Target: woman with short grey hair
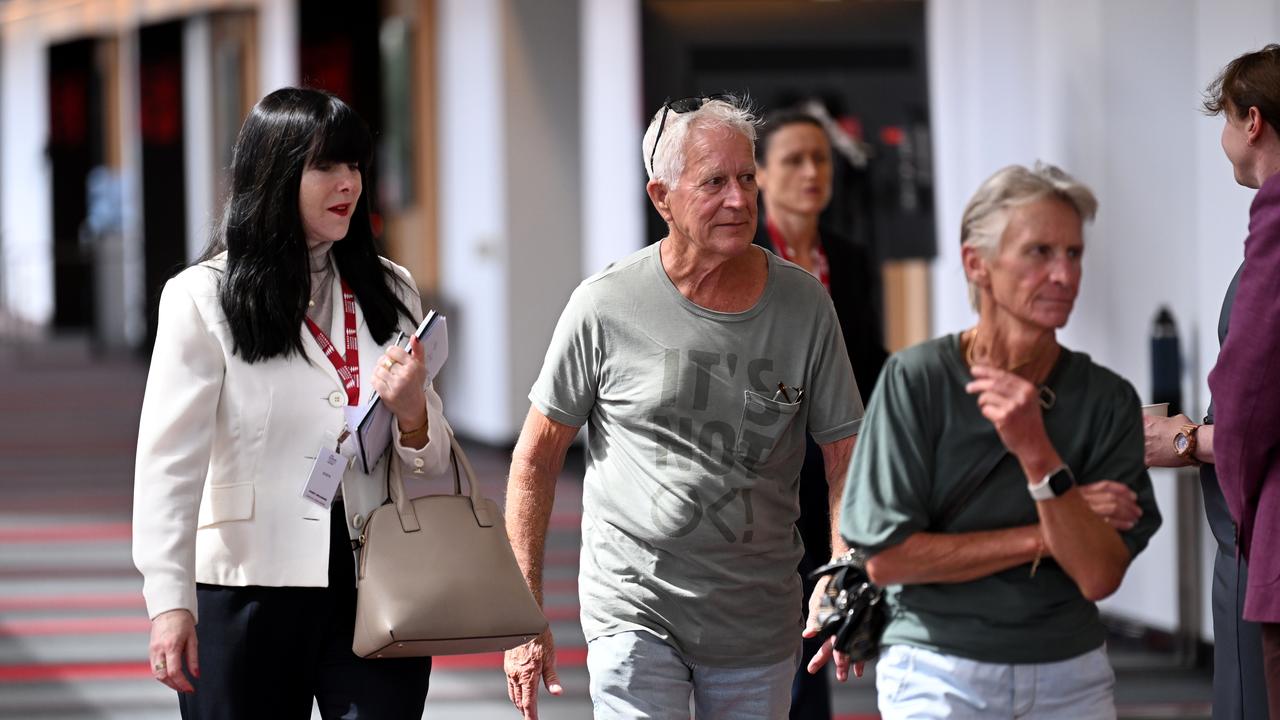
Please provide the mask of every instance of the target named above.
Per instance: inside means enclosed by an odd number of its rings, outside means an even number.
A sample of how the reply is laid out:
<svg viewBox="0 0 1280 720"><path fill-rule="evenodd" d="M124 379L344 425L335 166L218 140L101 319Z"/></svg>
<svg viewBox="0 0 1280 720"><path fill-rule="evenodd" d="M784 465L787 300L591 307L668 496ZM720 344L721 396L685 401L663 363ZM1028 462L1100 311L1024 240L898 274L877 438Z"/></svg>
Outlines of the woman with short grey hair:
<svg viewBox="0 0 1280 720"><path fill-rule="evenodd" d="M1072 206L1083 221L1092 221L1097 211L1097 201L1091 190L1055 166L1037 162L1033 169L1018 165L1007 166L998 171L982 185L969 202L963 214L961 230L961 247L971 247L990 259L999 250L1001 239L1009 221L1011 209L1037 200L1052 197ZM970 278L969 283L970 302L975 312L980 310L978 288Z"/></svg>
<svg viewBox="0 0 1280 720"><path fill-rule="evenodd" d="M1097 204L1090 190L1056 167L1004 167L981 186L965 210L962 226L962 259L978 321L973 328L911 347L890 357L871 399L845 487L841 531L847 542L868 554L867 570L874 583L887 587L891 613L876 674L880 713L885 718L1114 718L1113 675L1104 649L1105 634L1095 603L1117 590L1130 563L1159 526L1160 518L1145 465L1138 396L1127 381L1057 342L1056 331L1067 323L1082 281L1083 223L1093 217Z"/></svg>

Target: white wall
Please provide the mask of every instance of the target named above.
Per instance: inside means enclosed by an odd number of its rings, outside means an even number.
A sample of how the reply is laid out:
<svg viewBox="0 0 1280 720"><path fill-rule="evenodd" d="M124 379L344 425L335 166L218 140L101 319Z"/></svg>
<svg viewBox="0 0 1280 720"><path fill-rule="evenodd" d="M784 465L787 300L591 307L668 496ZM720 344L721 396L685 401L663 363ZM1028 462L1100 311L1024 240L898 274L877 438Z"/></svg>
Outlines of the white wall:
<svg viewBox="0 0 1280 720"><path fill-rule="evenodd" d="M258 79L260 96L264 96L277 88L298 84L300 77L298 43L298 0L258 0L258 36L257 51L259 55Z"/></svg>
<svg viewBox="0 0 1280 720"><path fill-rule="evenodd" d="M505 155L502 34L503 0L441 0L437 6L438 123L441 290L456 312L450 319L451 358L444 392L451 423L460 434L493 442L502 441L510 431L509 388L506 373L510 344L506 329L507 288Z"/></svg>
<svg viewBox="0 0 1280 720"><path fill-rule="evenodd" d="M208 16L196 16L186 20L183 27L183 69L184 167L186 237L186 261L194 260L208 243L215 202L215 184L218 173L214 152L213 123L214 110L211 88L213 80L212 27Z"/></svg>
<svg viewBox="0 0 1280 720"><path fill-rule="evenodd" d="M38 324L51 323L54 309L51 197L51 171L45 156L48 122L47 62L46 41L23 23L4 25L0 45L0 107L7 110L0 125L0 167L3 179L0 189L0 256L0 286L5 294L0 303L23 320Z"/></svg>
<svg viewBox="0 0 1280 720"><path fill-rule="evenodd" d="M1277 10L1266 0L1099 0L948 0L928 5L931 100L935 136L939 256L933 267L933 333L953 332L972 324L959 258L958 229L963 206L982 180L1003 165L1044 160L1058 164L1094 188L1100 199L1099 219L1087 232L1084 287L1071 322L1061 335L1063 342L1129 378L1142 397L1150 394L1148 327L1159 305L1168 303L1180 323L1187 363L1183 394L1193 417L1203 414L1208 399L1204 378L1217 352L1216 325L1222 294L1242 255L1250 192L1236 186L1217 140L1222 121L1198 113L1202 91L1230 58L1272 40L1277 32ZM1177 510L1170 471L1152 472L1166 524L1132 568L1123 589L1103 606L1109 611L1169 630L1177 624L1175 527Z"/></svg>
<svg viewBox="0 0 1280 720"><path fill-rule="evenodd" d="M583 276L581 149L582 142L579 83L579 0L545 0L533 3L508 1L505 45L507 168L508 197L507 214L510 266L508 281L508 328L513 351L508 357L510 435L513 440L529 408L528 392L541 368L548 343L565 302Z"/></svg>
<svg viewBox="0 0 1280 720"><path fill-rule="evenodd" d="M586 72L578 35L584 12L579 0L557 0L535 4L509 0L440 0L437 27L439 108L441 289L450 308L451 365L441 384L451 422L460 434L497 444L514 442L529 407L527 395L540 367L555 323L571 291L588 273L586 255L600 266L622 254L618 247L639 243L640 213L623 211L613 218L615 232L600 231L601 206L617 208L634 188L620 187L584 194L584 174L596 173L590 183L604 182L595 160L583 157L584 126L591 126L601 157L609 158L628 124L606 130L578 109L590 101L595 116L626 117L626 105L604 109L579 87ZM612 92L619 97L639 96L639 76L624 76ZM609 61L605 68L638 68L638 43L634 44L635 58ZM595 222L595 229L584 237L583 224ZM599 32L620 32L618 27L600 27ZM610 17L616 16L619 3L610 4ZM630 28L638 27L638 10Z"/></svg>
<svg viewBox="0 0 1280 720"><path fill-rule="evenodd" d="M642 173L634 171L641 162L640 140L644 131L645 109L641 107L642 90L640 0L581 0L581 90L583 234L582 275L591 276L611 263L643 247L645 195Z"/></svg>

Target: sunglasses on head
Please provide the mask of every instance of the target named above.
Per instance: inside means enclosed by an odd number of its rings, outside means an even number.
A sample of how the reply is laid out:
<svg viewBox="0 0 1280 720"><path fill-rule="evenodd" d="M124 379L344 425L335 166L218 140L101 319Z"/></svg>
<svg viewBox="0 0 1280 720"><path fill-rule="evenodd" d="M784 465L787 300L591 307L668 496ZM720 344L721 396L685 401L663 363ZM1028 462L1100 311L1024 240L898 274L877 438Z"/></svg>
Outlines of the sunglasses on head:
<svg viewBox="0 0 1280 720"><path fill-rule="evenodd" d="M668 112L680 114L696 111L708 102L715 101L722 101L733 105L736 101L735 96L725 93L717 93L709 95L688 97L664 103L658 131L650 154L649 163L650 174L654 172L654 157L665 126L665 122Z"/></svg>

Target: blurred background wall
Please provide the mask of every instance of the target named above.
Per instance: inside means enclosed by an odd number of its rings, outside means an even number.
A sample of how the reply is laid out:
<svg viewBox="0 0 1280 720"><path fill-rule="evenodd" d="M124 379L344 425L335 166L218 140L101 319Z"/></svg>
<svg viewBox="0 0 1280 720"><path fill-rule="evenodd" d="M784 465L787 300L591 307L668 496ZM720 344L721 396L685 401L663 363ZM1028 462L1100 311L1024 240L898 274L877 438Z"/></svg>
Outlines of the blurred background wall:
<svg viewBox="0 0 1280 720"><path fill-rule="evenodd" d="M1171 307L1183 333L1183 405L1194 418L1204 413L1220 298L1239 260L1251 193L1235 185L1217 140L1222 121L1198 113L1201 92L1227 60L1278 36L1280 11L1272 0L741 0L376 0L4 0L0 2L0 338L81 333L99 350L148 354L159 287L204 247L221 206L233 139L248 108L269 90L297 82L326 88L347 99L379 137L376 168L366 180L386 254L410 268L428 301L449 313L453 355L440 382L455 428L476 441L511 444L527 409L527 395L562 304L579 281L662 234L645 195L640 134L663 99L724 90L745 91L766 108L812 99L823 103L850 149L833 211L882 263L881 294L889 344L896 348L970 324L956 236L962 207L981 180L1007 163L1055 162L1094 187L1102 205L1090 231L1083 295L1063 339L1129 378L1145 398L1151 385L1148 334L1157 307ZM1210 638L1205 586L1208 534L1188 478L1156 472L1166 526L1107 610L1147 627Z"/></svg>

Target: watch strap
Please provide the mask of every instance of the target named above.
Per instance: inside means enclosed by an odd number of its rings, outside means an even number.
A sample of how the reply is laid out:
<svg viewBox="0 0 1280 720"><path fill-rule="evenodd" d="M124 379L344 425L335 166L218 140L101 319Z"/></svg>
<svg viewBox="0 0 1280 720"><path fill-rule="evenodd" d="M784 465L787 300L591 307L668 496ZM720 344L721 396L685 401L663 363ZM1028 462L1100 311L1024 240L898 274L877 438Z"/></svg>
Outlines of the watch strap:
<svg viewBox="0 0 1280 720"><path fill-rule="evenodd" d="M1068 466L1064 463L1049 471L1039 482L1028 485L1028 491L1033 499L1038 502L1055 499L1060 496L1052 486L1052 479L1060 473L1065 472L1068 476L1072 477L1071 487L1075 486L1074 479Z"/></svg>

